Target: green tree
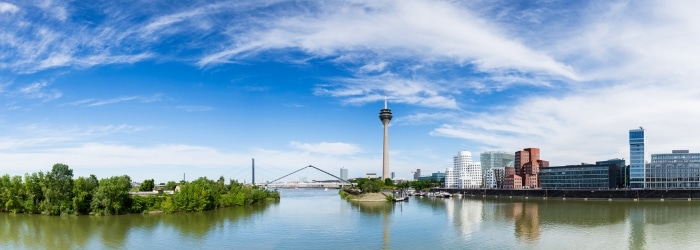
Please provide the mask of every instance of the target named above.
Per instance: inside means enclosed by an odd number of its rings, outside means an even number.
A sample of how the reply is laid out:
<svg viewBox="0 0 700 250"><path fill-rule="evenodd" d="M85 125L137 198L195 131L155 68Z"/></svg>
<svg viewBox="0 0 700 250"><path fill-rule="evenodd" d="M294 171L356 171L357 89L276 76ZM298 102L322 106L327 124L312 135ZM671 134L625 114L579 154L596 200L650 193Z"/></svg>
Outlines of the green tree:
<svg viewBox="0 0 700 250"><path fill-rule="evenodd" d="M363 179L365 178L358 180L358 186L363 193L375 192L379 192L380 191L382 187L384 182L378 179Z"/></svg>
<svg viewBox="0 0 700 250"><path fill-rule="evenodd" d="M51 172L47 173L43 192L45 196L45 200L42 204L42 211L47 214L52 215L56 215L69 212L72 208L73 174L73 170L68 167L68 165L58 163L53 166Z"/></svg>
<svg viewBox="0 0 700 250"><path fill-rule="evenodd" d="M154 179L145 179L139 188L139 191L153 191L155 188L155 184Z"/></svg>
<svg viewBox="0 0 700 250"><path fill-rule="evenodd" d="M116 176L106 179L100 179L98 187L94 194L91 204L91 209L93 213L100 215L111 215L125 213L131 206L131 199L128 193L131 187L131 180L129 176L125 175L121 176Z"/></svg>
<svg viewBox="0 0 700 250"><path fill-rule="evenodd" d="M74 197L73 198L73 211L78 214L88 214L90 211L91 204L95 190L99 187L99 182L94 175L90 175L88 178L80 177L74 181L73 190Z"/></svg>
<svg viewBox="0 0 700 250"><path fill-rule="evenodd" d="M393 181L389 178L385 178L387 179L384 179L384 186L390 186L388 187L394 186L394 185Z"/></svg>
<svg viewBox="0 0 700 250"><path fill-rule="evenodd" d="M164 188L166 190L175 190L175 188L178 184L178 183L174 181L170 181L168 182L167 182Z"/></svg>
<svg viewBox="0 0 700 250"><path fill-rule="evenodd" d="M25 200L23 201L24 213L40 213L41 211L40 206L44 198L42 186L45 185L45 177L44 173L40 171L39 173L34 173L30 175L25 173L24 180L24 188L26 195Z"/></svg>
<svg viewBox="0 0 700 250"><path fill-rule="evenodd" d="M189 212L206 210L214 208L216 201L213 190L214 183L206 178L205 177L201 177L190 183L180 186L180 191L173 195L173 202L177 210Z"/></svg>

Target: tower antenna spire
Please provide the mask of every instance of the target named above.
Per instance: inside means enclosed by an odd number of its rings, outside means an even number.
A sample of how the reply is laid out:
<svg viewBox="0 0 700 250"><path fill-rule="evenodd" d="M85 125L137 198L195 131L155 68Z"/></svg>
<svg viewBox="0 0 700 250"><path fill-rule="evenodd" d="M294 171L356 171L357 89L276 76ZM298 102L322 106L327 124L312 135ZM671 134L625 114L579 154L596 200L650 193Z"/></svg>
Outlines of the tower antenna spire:
<svg viewBox="0 0 700 250"><path fill-rule="evenodd" d="M385 93L384 98L384 109L388 109L387 102L387 97Z"/></svg>

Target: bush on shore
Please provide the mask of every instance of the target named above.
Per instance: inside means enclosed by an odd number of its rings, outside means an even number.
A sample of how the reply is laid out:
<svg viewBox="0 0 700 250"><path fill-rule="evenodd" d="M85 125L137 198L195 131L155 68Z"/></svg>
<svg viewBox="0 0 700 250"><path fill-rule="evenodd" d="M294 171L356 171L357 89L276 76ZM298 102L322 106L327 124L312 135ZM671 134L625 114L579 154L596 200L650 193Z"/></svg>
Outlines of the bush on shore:
<svg viewBox="0 0 700 250"><path fill-rule="evenodd" d="M73 178L73 170L64 164L55 164L50 172L45 173L41 172L12 177L6 174L0 177L0 212L58 215L77 215L81 214L112 215L130 213L141 213L157 210L167 213L182 212L196 212L218 208L247 205L281 199L278 192L241 184L233 180L226 184L223 176L216 181L202 177L191 182L180 184L180 190L171 195L165 194L157 194L146 196L132 195L128 192L132 189L130 177L126 175L109 177L99 180L93 175L87 178L83 177ZM168 182L168 188L172 188L173 182Z"/></svg>

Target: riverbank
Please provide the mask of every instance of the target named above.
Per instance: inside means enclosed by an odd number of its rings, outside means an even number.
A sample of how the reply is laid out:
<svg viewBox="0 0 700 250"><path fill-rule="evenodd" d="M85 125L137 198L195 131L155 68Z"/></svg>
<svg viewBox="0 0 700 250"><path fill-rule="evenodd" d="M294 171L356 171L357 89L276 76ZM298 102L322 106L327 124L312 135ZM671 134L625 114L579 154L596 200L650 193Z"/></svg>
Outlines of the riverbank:
<svg viewBox="0 0 700 250"><path fill-rule="evenodd" d="M341 197L349 201L362 202L384 202L388 201L388 197L382 193L376 192L378 193L363 193L353 194L342 189L338 191L341 196Z"/></svg>
<svg viewBox="0 0 700 250"><path fill-rule="evenodd" d="M468 196L486 196L509 197L538 198L559 198L564 199L569 198L589 200L588 199L608 200L615 199L638 200L700 200L700 189L655 190L646 189L636 190L624 189L626 190L561 190L539 189L523 189L519 190L509 189L458 189L434 188L430 191L442 191L454 194L462 194Z"/></svg>

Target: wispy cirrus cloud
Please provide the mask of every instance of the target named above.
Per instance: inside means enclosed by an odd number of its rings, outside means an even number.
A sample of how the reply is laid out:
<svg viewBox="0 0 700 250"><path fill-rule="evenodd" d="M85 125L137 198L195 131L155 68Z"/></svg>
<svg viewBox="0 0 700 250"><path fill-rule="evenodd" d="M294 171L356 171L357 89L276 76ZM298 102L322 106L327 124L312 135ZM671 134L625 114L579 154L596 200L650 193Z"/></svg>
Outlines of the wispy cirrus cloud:
<svg viewBox="0 0 700 250"><path fill-rule="evenodd" d="M39 81L19 87L15 92L19 96L34 99L39 99L43 101L49 101L54 100L59 98L63 95L59 90L46 88L52 84L47 81Z"/></svg>
<svg viewBox="0 0 700 250"><path fill-rule="evenodd" d="M691 44L700 43L699 17L690 10L700 7L697 2L657 2L650 4L622 1L596 3L582 10L580 23L568 27L559 35L546 35L550 39L552 53L568 61L585 82L569 91L543 95L532 94L519 96L511 105L498 105L437 127L432 131L432 135L459 138L478 145L480 149L517 149L527 147L539 147L543 149L541 156L556 165L571 164L584 161L589 162L611 158L628 158L627 130L642 126L647 129L650 140L648 150L652 153L662 153L679 148L698 150L698 146L690 138L700 138L700 133L695 129L700 113L696 108L700 104L700 90L696 89L700 51Z"/></svg>
<svg viewBox="0 0 700 250"><path fill-rule="evenodd" d="M114 104L121 103L130 102L149 103L161 101L163 96L162 94L153 94L155 95L147 96L138 95L132 96L124 96L115 98L107 99L86 99L68 103L65 105L76 106L81 106L94 107Z"/></svg>
<svg viewBox="0 0 700 250"><path fill-rule="evenodd" d="M117 124L90 126L60 126L50 125L43 123L34 123L12 128L12 133L0 138L0 149L7 151L13 151L22 152L28 150L36 150L40 148L58 148L73 144L110 136L116 134L125 134L139 132L148 128L125 124Z"/></svg>
<svg viewBox="0 0 700 250"><path fill-rule="evenodd" d="M316 14L307 16L305 11L286 13L275 20L266 20L266 24L249 31L237 34L229 47L203 57L199 62L200 66L221 63L269 50L288 49L297 49L318 57L330 57L349 53L364 54L372 58L396 58L430 62L438 62L445 61L458 64L467 63L475 65L481 72L500 71L505 69L530 72L534 71L571 79L578 78L571 67L558 61L546 54L527 47L523 44L500 33L498 27L493 26L476 14L447 2L437 1L398 1L372 2L354 1L329 4L320 3L312 7L316 10ZM366 56L354 57L365 60Z"/></svg>
<svg viewBox="0 0 700 250"><path fill-rule="evenodd" d="M314 94L333 96L341 99L343 103L351 105L363 105L367 103L381 101L387 95L390 102L398 103L402 103L424 107L447 109L457 109L459 108L456 98L450 94L455 93L455 89L450 88L451 84L440 84L429 80L411 79L404 79L394 74L386 73L381 75L355 78L343 78L333 80L337 84L318 85Z"/></svg>

